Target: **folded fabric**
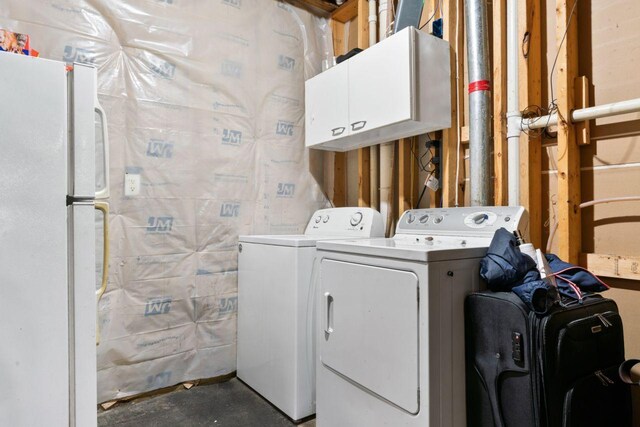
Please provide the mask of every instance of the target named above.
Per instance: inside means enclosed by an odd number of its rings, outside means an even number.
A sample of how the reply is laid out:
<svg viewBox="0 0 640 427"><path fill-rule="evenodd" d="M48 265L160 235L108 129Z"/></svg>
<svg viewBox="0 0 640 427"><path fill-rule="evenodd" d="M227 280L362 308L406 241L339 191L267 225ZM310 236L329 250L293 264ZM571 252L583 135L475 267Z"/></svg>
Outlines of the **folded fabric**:
<svg viewBox="0 0 640 427"><path fill-rule="evenodd" d="M531 310L538 314L544 314L555 304L559 297L558 293L558 289L547 280L538 278L538 280L525 281L520 285L513 287L512 290Z"/></svg>
<svg viewBox="0 0 640 427"><path fill-rule="evenodd" d="M500 228L495 233L486 255L480 262L480 275L487 283L489 289L493 291L509 291L515 286L521 285L526 277L527 281L541 279L537 270L535 261L528 256L521 253L520 249L518 248L515 236L504 228Z"/></svg>
<svg viewBox="0 0 640 427"><path fill-rule="evenodd" d="M556 254L546 254L545 256L549 264L550 268L557 280L558 291L563 295L574 298L582 299L584 292L601 292L609 289L609 286L596 276L584 268L561 260Z"/></svg>

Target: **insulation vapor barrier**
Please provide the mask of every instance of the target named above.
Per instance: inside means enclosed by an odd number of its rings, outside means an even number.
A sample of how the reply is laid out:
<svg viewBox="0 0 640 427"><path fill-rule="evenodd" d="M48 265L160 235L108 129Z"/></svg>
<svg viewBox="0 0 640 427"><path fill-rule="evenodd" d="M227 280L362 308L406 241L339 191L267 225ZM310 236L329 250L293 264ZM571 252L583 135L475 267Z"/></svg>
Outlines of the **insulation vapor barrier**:
<svg viewBox="0 0 640 427"><path fill-rule="evenodd" d="M4 0L0 5L0 27L30 35L32 45L46 59L93 64L98 68L99 98L109 121L111 189L111 249L109 287L99 305L98 396L100 403L195 379L213 377L233 372L236 364L237 242L238 234L264 233L277 234L302 232L311 212L326 205L326 200L309 170L309 152L304 149L304 80L318 73L323 59L332 55L327 22L291 5L270 0L146 0L38 1ZM124 196L125 175L140 176L140 191L138 195Z"/></svg>

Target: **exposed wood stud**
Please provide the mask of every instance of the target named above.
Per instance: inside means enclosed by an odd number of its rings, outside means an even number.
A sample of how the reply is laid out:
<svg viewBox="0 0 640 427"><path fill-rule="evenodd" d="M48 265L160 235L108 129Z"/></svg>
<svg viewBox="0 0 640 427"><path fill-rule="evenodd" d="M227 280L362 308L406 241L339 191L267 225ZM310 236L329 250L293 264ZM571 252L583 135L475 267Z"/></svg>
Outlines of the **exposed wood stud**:
<svg viewBox="0 0 640 427"><path fill-rule="evenodd" d="M458 15L462 15L462 0L452 0L443 2L444 32L444 39L450 42L451 50L451 57L450 61L451 73L451 127L443 131L443 139L441 161L440 165L441 169L442 202L443 206L448 207L456 206L459 201L462 206L462 196L457 202L455 197L456 188L459 184L456 180L456 165L460 158L458 150L459 127L463 124L458 122L458 97L462 96L463 76L462 61L457 62L463 55L463 45L464 35L462 31L463 23L458 21ZM460 170L464 169L460 164Z"/></svg>
<svg viewBox="0 0 640 427"><path fill-rule="evenodd" d="M495 175L494 188L494 199L495 205L508 205L508 180L506 116L507 85L506 50L506 0L494 0L493 5L493 29L492 33L493 41L493 62L492 78L493 112L494 124L493 129L494 171Z"/></svg>
<svg viewBox="0 0 640 427"><path fill-rule="evenodd" d="M576 77L575 84L575 102L574 109L580 109L590 107L589 93L590 91L589 79L585 76ZM576 140L578 145L586 145L590 144L590 127L591 121L583 121L575 123L576 131Z"/></svg>
<svg viewBox="0 0 640 427"><path fill-rule="evenodd" d="M367 148L358 150L358 177L359 181L358 190L358 206L365 207L369 207L371 203L370 198L371 193L370 188L370 150Z"/></svg>
<svg viewBox="0 0 640 427"><path fill-rule="evenodd" d="M541 0L526 0L519 9L519 21L518 38L521 44L519 59L519 89L520 111L524 110L530 105L542 105L542 70L541 65L542 55L541 20ZM530 241L536 247L542 247L542 160L541 137L533 132L529 135L522 135L520 149L520 203L529 211L529 227Z"/></svg>
<svg viewBox="0 0 640 427"><path fill-rule="evenodd" d="M559 256L566 261L573 263L578 263L581 250L581 219L579 206L581 201L580 168L580 152L576 140L576 130L570 119L571 111L574 107L574 87L578 69L578 50L577 37L578 7L574 9L573 16L570 21L571 10L576 0L556 0L556 44L558 49L557 74L557 100L559 120L557 133L558 143L557 151L558 187L558 222ZM562 41L566 31L566 38Z"/></svg>

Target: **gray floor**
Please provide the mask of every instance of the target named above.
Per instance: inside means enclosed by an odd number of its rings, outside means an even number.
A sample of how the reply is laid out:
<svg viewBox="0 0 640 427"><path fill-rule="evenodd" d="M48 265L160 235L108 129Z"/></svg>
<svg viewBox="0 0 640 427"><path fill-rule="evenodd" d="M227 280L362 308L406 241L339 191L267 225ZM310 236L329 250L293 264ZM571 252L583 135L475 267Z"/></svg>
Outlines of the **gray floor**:
<svg viewBox="0 0 640 427"><path fill-rule="evenodd" d="M189 390L182 390L136 401L121 403L106 411L99 411L98 422L99 427L114 426L148 427L181 426L267 427L287 427L296 426L290 420L247 386L235 378L227 382L197 386ZM305 427L315 427L315 420L299 425Z"/></svg>

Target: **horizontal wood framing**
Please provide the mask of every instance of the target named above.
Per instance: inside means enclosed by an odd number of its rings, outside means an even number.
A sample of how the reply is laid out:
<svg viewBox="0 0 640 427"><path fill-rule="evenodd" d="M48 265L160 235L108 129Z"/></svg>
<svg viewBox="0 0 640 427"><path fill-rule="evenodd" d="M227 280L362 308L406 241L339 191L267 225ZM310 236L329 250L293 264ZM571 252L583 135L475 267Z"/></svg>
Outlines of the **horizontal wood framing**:
<svg viewBox="0 0 640 427"><path fill-rule="evenodd" d="M580 263L594 274L605 277L610 277L633 280L640 280L640 256L626 256L607 254L581 253Z"/></svg>

